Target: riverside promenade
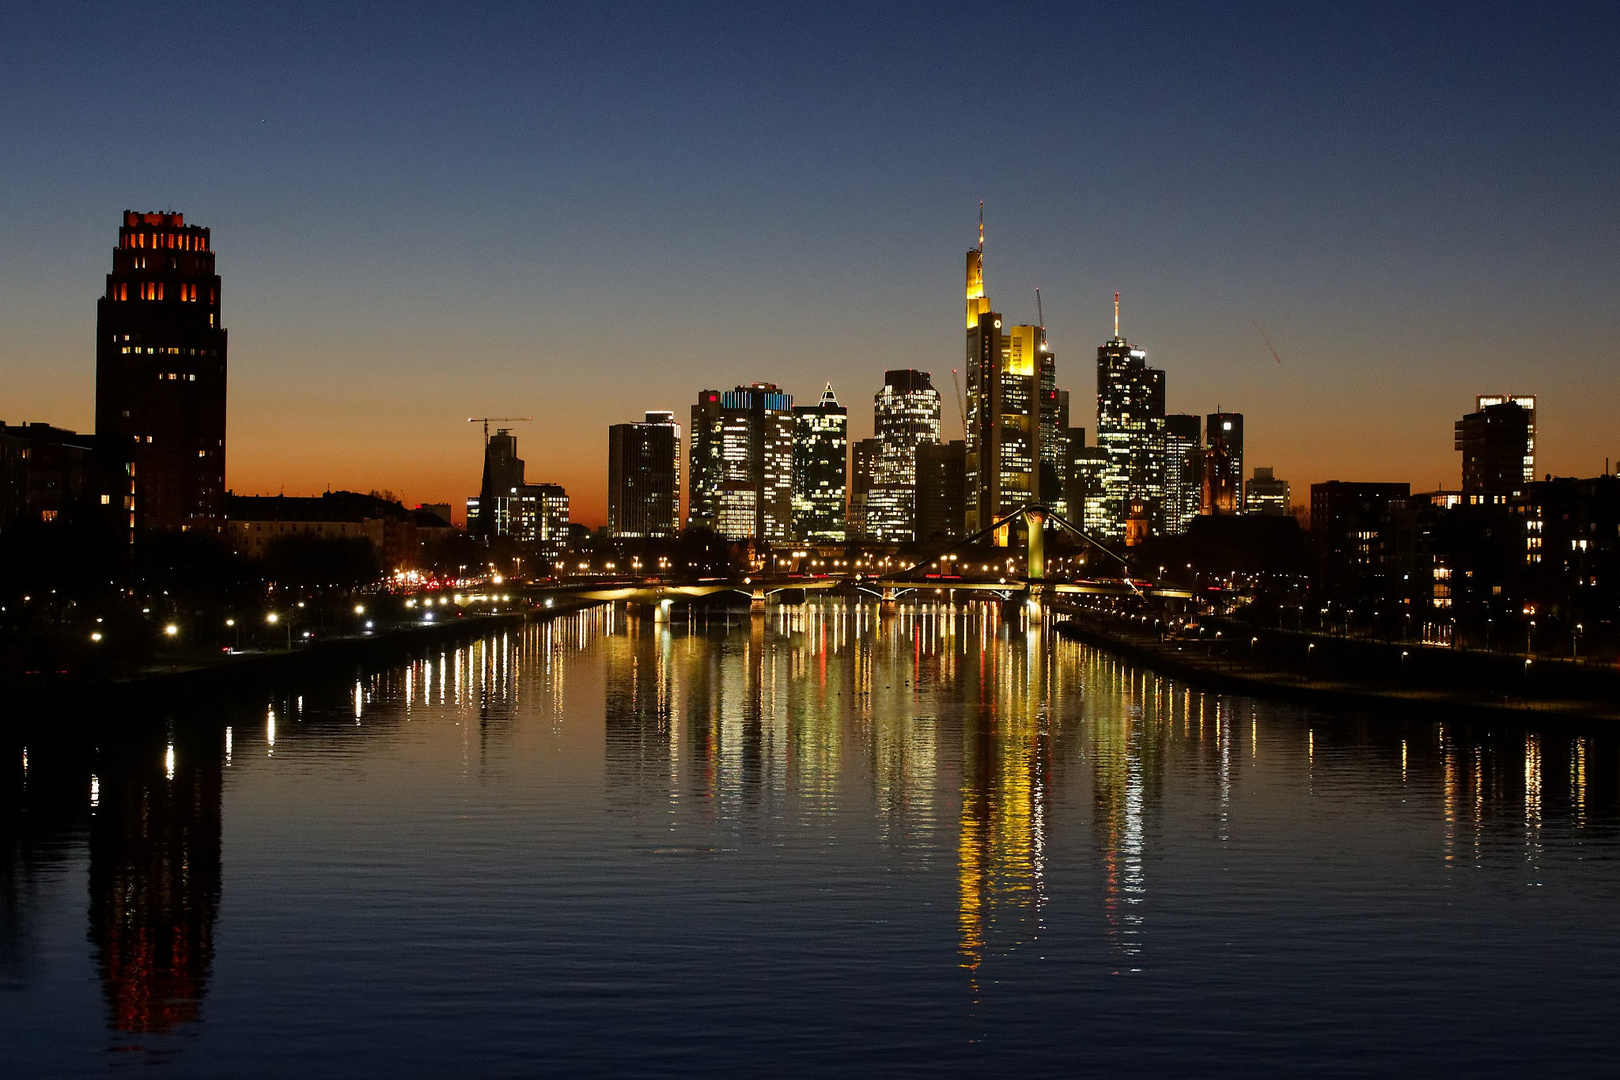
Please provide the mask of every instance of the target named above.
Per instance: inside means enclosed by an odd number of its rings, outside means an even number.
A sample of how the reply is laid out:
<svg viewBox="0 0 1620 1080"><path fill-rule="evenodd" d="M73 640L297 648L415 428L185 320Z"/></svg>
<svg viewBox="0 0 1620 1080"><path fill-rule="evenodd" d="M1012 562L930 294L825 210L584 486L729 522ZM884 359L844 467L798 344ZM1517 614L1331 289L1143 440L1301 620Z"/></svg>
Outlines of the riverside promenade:
<svg viewBox="0 0 1620 1080"><path fill-rule="evenodd" d="M6 718L16 720L115 705L147 708L256 692L293 680L349 679L357 669L370 669L412 659L429 647L469 641L531 622L545 621L594 606L598 600L564 599L554 604L497 613L480 613L434 623L401 623L369 633L326 637L287 649L223 654L202 662L159 664L108 679L73 677L48 678L4 687L10 705Z"/></svg>
<svg viewBox="0 0 1620 1080"><path fill-rule="evenodd" d="M1408 643L1387 642L1252 628L1230 620L1205 619L1194 627L1164 630L1147 621L1078 610L1053 612L1054 633L1114 653L1190 683L1223 692L1361 709L1538 719L1620 722L1620 672L1609 666Z"/></svg>

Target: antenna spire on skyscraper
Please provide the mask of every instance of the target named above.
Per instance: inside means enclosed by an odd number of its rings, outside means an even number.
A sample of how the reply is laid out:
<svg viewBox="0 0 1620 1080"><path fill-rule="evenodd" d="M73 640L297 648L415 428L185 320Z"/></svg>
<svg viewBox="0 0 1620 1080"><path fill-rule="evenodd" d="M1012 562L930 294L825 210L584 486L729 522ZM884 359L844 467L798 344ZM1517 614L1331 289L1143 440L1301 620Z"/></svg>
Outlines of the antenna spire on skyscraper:
<svg viewBox="0 0 1620 1080"><path fill-rule="evenodd" d="M979 203L978 249L982 255L984 243L984 203L982 198Z"/></svg>
<svg viewBox="0 0 1620 1080"><path fill-rule="evenodd" d="M1114 335L1115 339L1119 339L1119 313L1120 293L1116 291L1114 297Z"/></svg>

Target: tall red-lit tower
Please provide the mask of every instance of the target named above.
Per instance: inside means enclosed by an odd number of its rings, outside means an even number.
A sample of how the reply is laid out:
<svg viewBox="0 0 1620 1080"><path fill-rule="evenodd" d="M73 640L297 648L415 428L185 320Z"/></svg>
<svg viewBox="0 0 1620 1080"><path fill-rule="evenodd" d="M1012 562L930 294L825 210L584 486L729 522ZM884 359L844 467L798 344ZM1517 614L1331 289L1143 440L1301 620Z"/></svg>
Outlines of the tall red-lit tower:
<svg viewBox="0 0 1620 1080"><path fill-rule="evenodd" d="M208 229L185 224L182 213L125 213L105 294L98 302L96 434L125 444L133 466L134 524L138 530L219 530L223 521L226 437L226 331L220 325L220 283Z"/></svg>

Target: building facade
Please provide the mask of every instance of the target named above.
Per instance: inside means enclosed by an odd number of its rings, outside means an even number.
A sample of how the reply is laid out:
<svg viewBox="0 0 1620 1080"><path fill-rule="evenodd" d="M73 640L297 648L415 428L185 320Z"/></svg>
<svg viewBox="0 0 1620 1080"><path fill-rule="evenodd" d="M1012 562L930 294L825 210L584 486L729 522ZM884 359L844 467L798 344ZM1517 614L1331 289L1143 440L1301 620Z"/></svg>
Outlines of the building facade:
<svg viewBox="0 0 1620 1080"><path fill-rule="evenodd" d="M225 487L227 332L220 324L220 283L209 229L185 224L182 213L125 213L104 295L98 301L96 419L97 436L129 444L137 529L218 531L223 527Z"/></svg>
<svg viewBox="0 0 1620 1080"><path fill-rule="evenodd" d="M943 444L920 444L916 450L915 511L915 539L922 543L935 543L962 539L965 522L965 441L954 440Z"/></svg>
<svg viewBox="0 0 1620 1080"><path fill-rule="evenodd" d="M1119 300L1115 295L1115 335L1099 347L1097 361L1097 445L1105 455L1102 504L1094 530L1102 539L1124 539L1128 519L1147 520L1149 530L1163 530L1164 488L1165 372L1146 366L1144 351L1132 347L1119 333Z"/></svg>
<svg viewBox="0 0 1620 1080"><path fill-rule="evenodd" d="M416 567L423 545L454 532L447 522L427 512L409 510L397 502L356 492L338 491L315 497L228 495L226 502L225 536L235 550L252 560L265 557L278 540L288 537L310 537L325 540L366 540L372 545L385 571Z"/></svg>
<svg viewBox="0 0 1620 1080"><path fill-rule="evenodd" d="M867 494L865 536L873 540L907 542L915 536L916 468L918 447L940 444L940 400L929 373L908 369L885 371L885 386L874 398L874 427L878 448L872 485Z"/></svg>
<svg viewBox="0 0 1620 1080"><path fill-rule="evenodd" d="M1202 498L1202 470L1204 454L1202 443L1202 422L1200 416L1189 414L1172 414L1165 417L1164 455L1165 531L1171 534L1182 534L1188 531L1192 521L1199 514Z"/></svg>
<svg viewBox="0 0 1620 1080"><path fill-rule="evenodd" d="M134 525L133 469L122 441L115 442L39 423L8 425L0 421L0 531L21 523L69 522L120 531L126 540L132 538Z"/></svg>
<svg viewBox="0 0 1620 1080"><path fill-rule="evenodd" d="M1001 315L992 310L984 286L982 221L979 246L966 255L966 347L965 530L970 536L1041 497L1042 430L1058 423L1055 389L1055 361L1047 345L1045 327L1032 325L1004 327ZM1003 527L991 539L1000 546L1011 542L1012 529ZM1050 417L1043 416L1043 386L1051 383Z"/></svg>
<svg viewBox="0 0 1620 1080"><path fill-rule="evenodd" d="M485 539L512 535L512 501L519 487L525 483L525 462L516 455L516 439L509 429L501 428L486 439L480 492L477 498L468 500L468 530L470 534Z"/></svg>
<svg viewBox="0 0 1620 1080"><path fill-rule="evenodd" d="M1524 452L1523 467L1523 483L1528 484L1537 480L1536 465L1536 395L1476 395L1476 412L1481 412L1492 406L1510 403L1517 404L1527 412L1527 438Z"/></svg>
<svg viewBox="0 0 1620 1080"><path fill-rule="evenodd" d="M611 536L636 538L672 537L680 530L681 431L673 412L646 412L644 421L609 426L608 469L608 525Z"/></svg>
<svg viewBox="0 0 1620 1080"><path fill-rule="evenodd" d="M1273 516L1287 516L1290 510L1290 486L1288 481L1275 478L1273 469L1268 467L1256 467L1247 485L1244 502L1246 513Z"/></svg>
<svg viewBox="0 0 1620 1080"><path fill-rule="evenodd" d="M795 539L811 542L840 542L846 538L846 480L848 449L848 410L839 405L829 382L818 404L793 407L794 434L793 447L793 535Z"/></svg>
<svg viewBox="0 0 1620 1080"><path fill-rule="evenodd" d="M1494 400L1458 420L1454 426L1454 446L1462 455L1462 492L1471 495L1483 494L1506 497L1521 493L1534 479L1534 437L1533 408L1527 408L1517 399Z"/></svg>
<svg viewBox="0 0 1620 1080"><path fill-rule="evenodd" d="M846 536L851 540L870 539L866 531L868 519L867 511L869 496L874 483L881 445L875 437L856 441L851 444L849 482L849 495Z"/></svg>
<svg viewBox="0 0 1620 1080"><path fill-rule="evenodd" d="M558 485L545 483L531 484L525 483L515 489L510 502L511 534L519 542L536 546L545 557L554 560L562 558L566 551L570 524L569 498L564 488Z"/></svg>
<svg viewBox="0 0 1620 1080"><path fill-rule="evenodd" d="M689 480L690 523L710 527L728 540L757 539L782 543L792 535L793 399L773 383L756 383L723 392L704 390L693 408Z"/></svg>
<svg viewBox="0 0 1620 1080"><path fill-rule="evenodd" d="M1243 514L1243 459L1244 443L1242 414L1219 411L1208 415L1206 423L1207 444L1204 456L1203 493L1201 512L1207 515Z"/></svg>

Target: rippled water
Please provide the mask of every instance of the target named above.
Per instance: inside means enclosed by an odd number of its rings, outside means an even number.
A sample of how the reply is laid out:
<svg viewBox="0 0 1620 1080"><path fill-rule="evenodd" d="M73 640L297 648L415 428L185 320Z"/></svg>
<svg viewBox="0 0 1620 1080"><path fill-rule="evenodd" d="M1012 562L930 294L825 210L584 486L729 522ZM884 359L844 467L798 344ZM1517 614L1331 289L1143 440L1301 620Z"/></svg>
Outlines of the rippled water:
<svg viewBox="0 0 1620 1080"><path fill-rule="evenodd" d="M60 717L37 716L5 741L0 939L0 1063L6 1075L94 1073L125 1064L202 1075L821 1072L1121 1069L1152 1073L1597 1073L1612 1070L1620 1021L1620 870L1616 812L1620 759L1614 734L1330 713L1200 693L1082 646L1031 633L990 606L903 606L895 616L834 601L671 627L602 608L429 655L408 666L146 723L114 716L94 739L73 738Z"/></svg>

